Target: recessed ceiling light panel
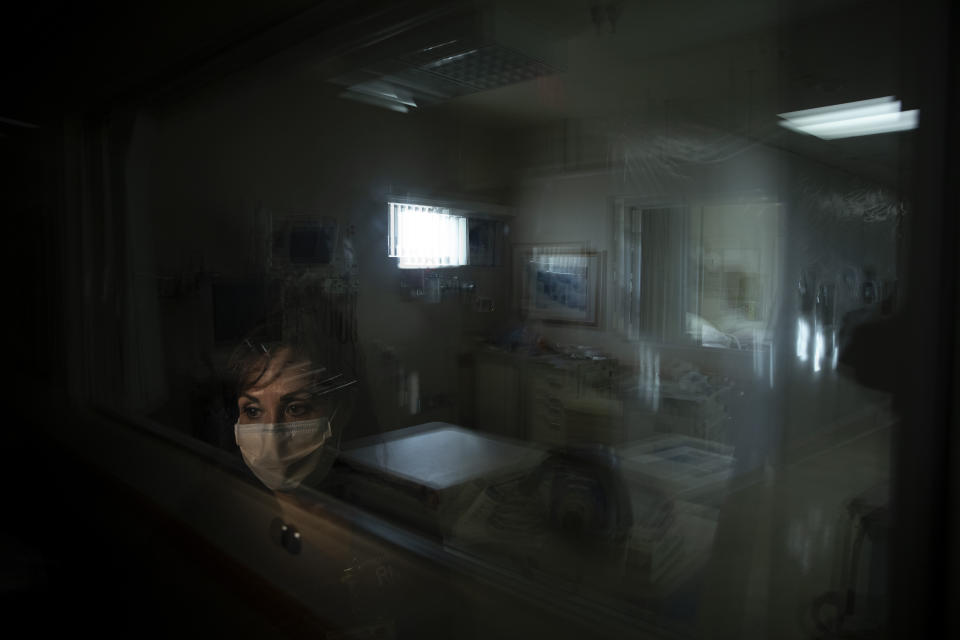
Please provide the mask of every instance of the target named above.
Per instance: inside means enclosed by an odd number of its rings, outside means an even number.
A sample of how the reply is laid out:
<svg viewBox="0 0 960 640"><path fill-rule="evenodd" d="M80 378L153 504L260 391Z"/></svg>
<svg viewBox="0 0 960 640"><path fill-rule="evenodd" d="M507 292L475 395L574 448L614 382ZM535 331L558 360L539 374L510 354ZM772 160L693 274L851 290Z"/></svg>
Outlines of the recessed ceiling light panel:
<svg viewBox="0 0 960 640"><path fill-rule="evenodd" d="M918 126L919 110L901 111L901 102L890 96L879 98L778 114L783 119L779 124L791 130L825 139L834 139L869 135L914 129Z"/></svg>

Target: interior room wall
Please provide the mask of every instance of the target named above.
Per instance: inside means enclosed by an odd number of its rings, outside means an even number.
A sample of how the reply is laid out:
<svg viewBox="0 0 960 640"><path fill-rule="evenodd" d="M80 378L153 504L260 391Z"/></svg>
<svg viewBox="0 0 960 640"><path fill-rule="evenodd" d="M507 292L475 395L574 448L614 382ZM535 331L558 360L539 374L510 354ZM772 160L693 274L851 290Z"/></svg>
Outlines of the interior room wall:
<svg viewBox="0 0 960 640"><path fill-rule="evenodd" d="M771 310L774 330L773 354L765 354L759 369L753 352L624 339L614 328L611 272L607 268L602 325L595 327L532 323L532 329L552 342L567 345L586 345L607 353L628 367L637 367L647 349L654 348L662 357L688 360L707 373L720 373L733 379L745 396L728 407L743 431L738 455L753 468L781 447L790 448L809 439L815 433L884 406L884 397L825 365L821 372L812 371L810 362L799 362L796 354L797 282L800 269L816 265L838 280L843 266L864 267L896 264L896 221L892 219L863 220L870 213L856 203L866 189L894 207L891 189L753 141L742 140L730 158L711 164L677 163L663 182L644 171L637 171L617 149L623 149L619 130L609 131L607 147L558 141L556 148L594 148L602 151L568 164L595 168L565 171L557 166L529 174L520 189L512 239L516 243L586 243L589 249L606 252L608 260L613 246L614 202L619 198L650 205L703 207L704 216L734 209L739 205L779 205L782 220L774 231L779 249ZM559 138L597 127L567 125L554 129ZM849 304L837 313L854 310Z"/></svg>
<svg viewBox="0 0 960 640"><path fill-rule="evenodd" d="M689 164L678 168L678 172L655 184L656 177L632 167L613 141L622 131L618 129L608 132L605 153L580 163L593 169L566 171L558 170L530 173L518 191L517 217L514 221L512 239L516 243L584 243L589 249L606 252L608 262L614 243L613 212L616 199L625 199L642 206L659 207L690 207L776 201L778 190L777 166L778 158L774 150L744 142L738 155L727 162L710 168ZM575 343L579 341L600 342L618 355L624 355L622 343L611 331L612 290L608 268L603 318L600 329L544 325L541 329L558 342ZM564 136L564 129L558 129L557 136Z"/></svg>

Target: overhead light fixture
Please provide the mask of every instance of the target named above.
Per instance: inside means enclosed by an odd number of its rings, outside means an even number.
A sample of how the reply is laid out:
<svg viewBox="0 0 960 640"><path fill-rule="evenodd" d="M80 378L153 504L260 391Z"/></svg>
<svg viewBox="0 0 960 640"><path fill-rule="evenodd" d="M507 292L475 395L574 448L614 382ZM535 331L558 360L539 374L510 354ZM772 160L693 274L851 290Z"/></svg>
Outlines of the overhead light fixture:
<svg viewBox="0 0 960 640"><path fill-rule="evenodd" d="M340 97L367 103L402 113L409 113L464 96L537 80L557 73L565 68L566 47L564 38L543 25L531 23L499 3L449 3L452 7L420 16L391 36L357 46L356 51L344 56L341 71L328 80L343 87ZM611 21L615 20L621 0L603 0Z"/></svg>
<svg viewBox="0 0 960 640"><path fill-rule="evenodd" d="M892 96L778 114L783 120L778 124L792 130L825 139L834 139L917 129L919 110L901 111L901 102Z"/></svg>
<svg viewBox="0 0 960 640"><path fill-rule="evenodd" d="M339 96L382 107L402 113L406 113L418 106L408 90L398 86L393 85L386 81L373 80L360 83L351 86Z"/></svg>

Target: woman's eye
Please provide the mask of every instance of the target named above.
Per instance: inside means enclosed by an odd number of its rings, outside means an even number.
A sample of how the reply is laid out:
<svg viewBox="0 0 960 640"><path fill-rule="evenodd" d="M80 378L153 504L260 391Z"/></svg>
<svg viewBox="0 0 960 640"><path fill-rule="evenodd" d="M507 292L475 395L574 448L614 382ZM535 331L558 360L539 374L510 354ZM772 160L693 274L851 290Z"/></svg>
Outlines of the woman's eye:
<svg viewBox="0 0 960 640"><path fill-rule="evenodd" d="M259 407L251 406L247 406L242 409L242 413L249 418L257 418L262 415L262 411Z"/></svg>
<svg viewBox="0 0 960 640"><path fill-rule="evenodd" d="M293 403L287 406L287 411L288 415L296 417L301 416L307 413L310 408L308 404L304 403Z"/></svg>

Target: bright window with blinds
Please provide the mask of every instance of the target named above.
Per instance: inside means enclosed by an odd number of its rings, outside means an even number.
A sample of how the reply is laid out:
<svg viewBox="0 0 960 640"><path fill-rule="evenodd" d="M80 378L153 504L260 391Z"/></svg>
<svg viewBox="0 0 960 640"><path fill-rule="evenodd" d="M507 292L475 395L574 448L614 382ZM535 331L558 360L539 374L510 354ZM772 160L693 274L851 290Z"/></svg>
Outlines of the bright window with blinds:
<svg viewBox="0 0 960 640"><path fill-rule="evenodd" d="M398 266L405 269L450 267L466 265L468 253L468 230L466 217L452 214L448 208L424 205L390 202L389 207L389 221L388 256L398 258Z"/></svg>

